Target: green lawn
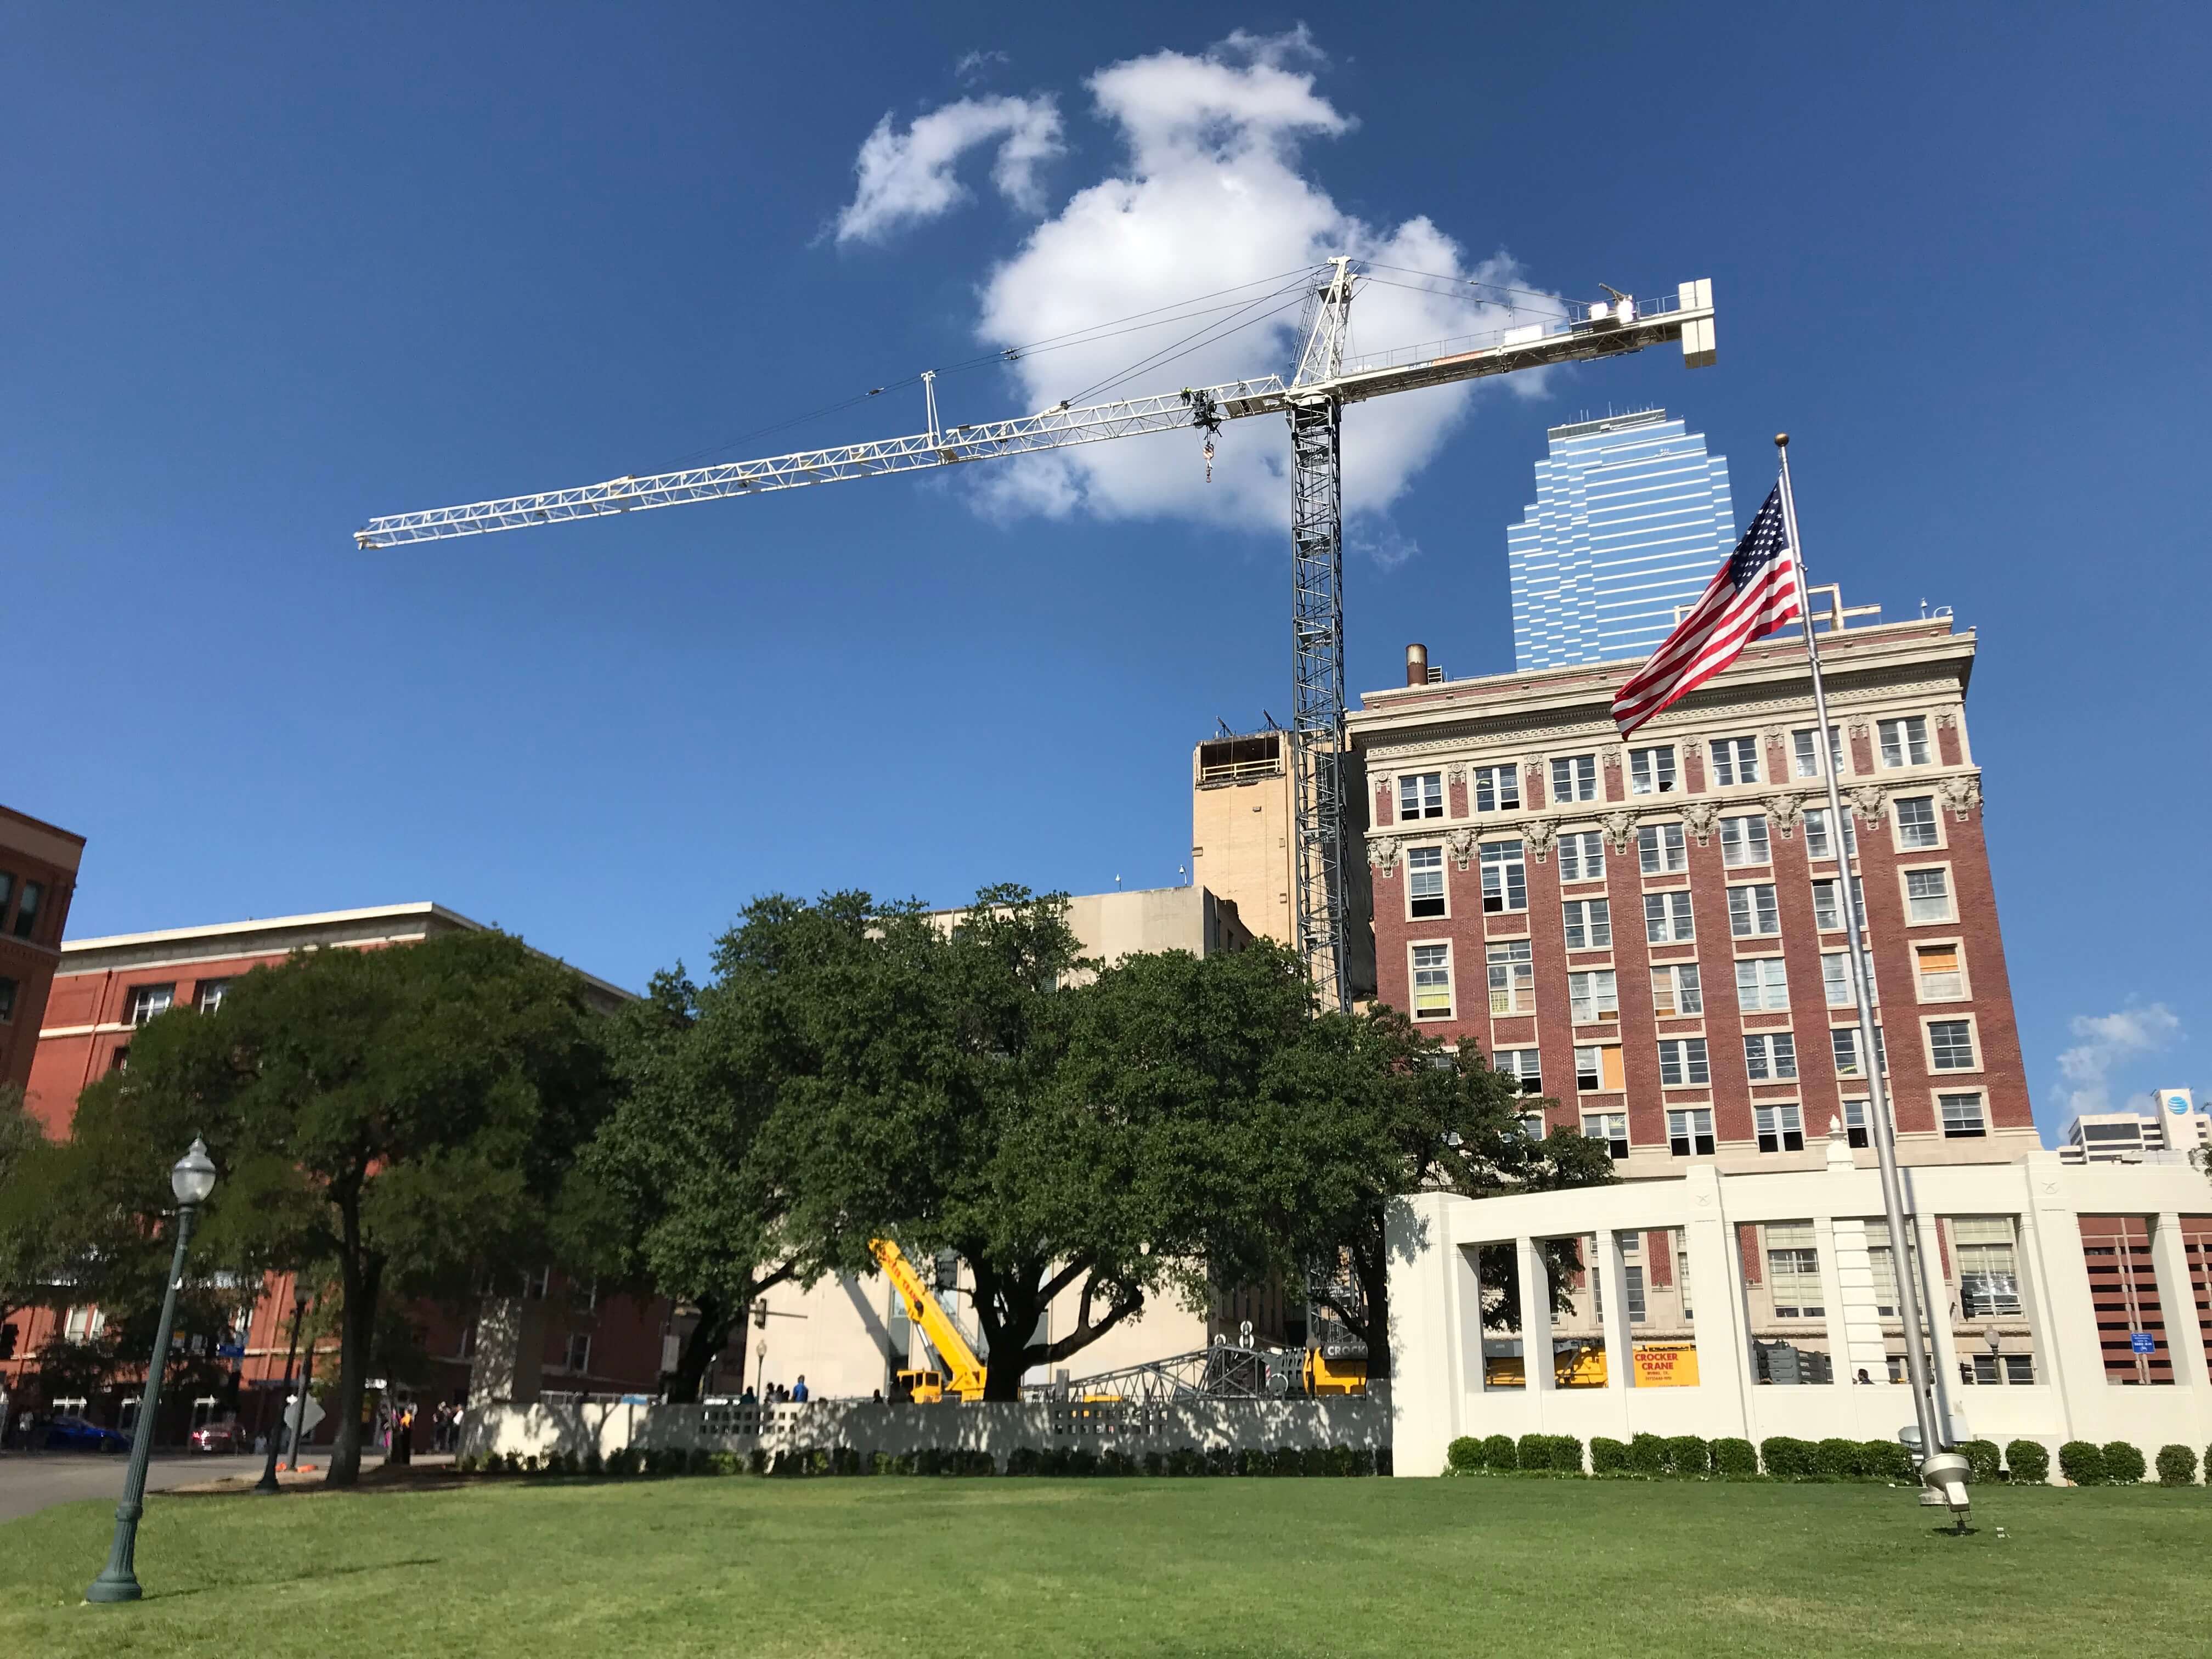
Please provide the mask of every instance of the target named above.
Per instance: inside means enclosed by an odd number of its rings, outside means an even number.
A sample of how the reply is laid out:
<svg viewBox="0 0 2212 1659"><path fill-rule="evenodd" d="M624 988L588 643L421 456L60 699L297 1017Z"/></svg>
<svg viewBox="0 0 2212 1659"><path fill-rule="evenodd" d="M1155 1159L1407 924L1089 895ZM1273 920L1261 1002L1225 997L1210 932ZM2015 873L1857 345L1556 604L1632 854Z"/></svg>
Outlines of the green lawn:
<svg viewBox="0 0 2212 1659"><path fill-rule="evenodd" d="M2212 1492L1981 1489L1972 1536L1941 1536L1909 1492L1882 1487L1522 1480L838 1479L798 1482L700 1477L605 1484L505 1482L456 1491L151 1498L138 1553L146 1602L114 1609L79 1604L105 1558L112 1508L78 1504L0 1526L0 1655L483 1656L744 1654L985 1656L1388 1653L1437 1659L1462 1651L1652 1659L1663 1656L1895 1654L2179 1656L2212 1649Z"/></svg>

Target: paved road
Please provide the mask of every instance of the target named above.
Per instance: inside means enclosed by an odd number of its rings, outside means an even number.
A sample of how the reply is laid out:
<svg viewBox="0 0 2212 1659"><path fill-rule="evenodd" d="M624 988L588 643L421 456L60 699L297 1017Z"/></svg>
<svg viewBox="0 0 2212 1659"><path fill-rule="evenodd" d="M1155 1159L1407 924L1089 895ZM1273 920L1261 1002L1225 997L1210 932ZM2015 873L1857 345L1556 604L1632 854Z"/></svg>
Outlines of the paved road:
<svg viewBox="0 0 2212 1659"><path fill-rule="evenodd" d="M119 1499L127 1458L124 1455L58 1452L0 1455L0 1522L24 1516L53 1504L91 1498ZM260 1455L169 1454L155 1456L149 1468L148 1490L153 1491L240 1474L258 1474L265 1458Z"/></svg>

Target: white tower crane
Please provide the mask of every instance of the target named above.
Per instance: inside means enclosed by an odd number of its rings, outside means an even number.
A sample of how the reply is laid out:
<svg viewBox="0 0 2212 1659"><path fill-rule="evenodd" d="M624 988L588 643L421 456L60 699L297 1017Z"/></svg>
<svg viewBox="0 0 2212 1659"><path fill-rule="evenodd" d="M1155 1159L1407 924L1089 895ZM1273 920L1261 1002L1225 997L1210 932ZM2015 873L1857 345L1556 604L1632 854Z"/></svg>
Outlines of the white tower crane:
<svg viewBox="0 0 2212 1659"><path fill-rule="evenodd" d="M1293 453L1293 719L1290 732L1295 803L1295 946L1325 1006L1349 1006L1346 947L1343 632L1340 430L1344 405L1394 393L1680 342L1687 368L1715 361L1715 318L1710 280L1683 283L1671 299L1639 301L1608 289L1609 299L1490 336L1443 341L1346 360L1350 301L1362 274L1343 258L1332 259L1309 298L1299 361L1287 383L1279 374L1072 409L1067 403L1017 419L939 427L931 375L924 374L927 430L907 436L679 471L373 519L356 533L361 549L377 549L1020 454L1109 440L1271 415L1288 416Z"/></svg>

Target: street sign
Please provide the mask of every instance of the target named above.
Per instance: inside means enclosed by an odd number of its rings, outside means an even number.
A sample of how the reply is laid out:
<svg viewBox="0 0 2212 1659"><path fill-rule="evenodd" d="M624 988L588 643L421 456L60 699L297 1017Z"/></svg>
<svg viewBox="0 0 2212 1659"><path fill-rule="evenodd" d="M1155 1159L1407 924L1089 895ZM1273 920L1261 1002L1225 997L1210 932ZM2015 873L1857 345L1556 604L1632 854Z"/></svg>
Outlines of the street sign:
<svg viewBox="0 0 2212 1659"><path fill-rule="evenodd" d="M2150 1333L2137 1331L2130 1334L2130 1346L2133 1352L2139 1355L2148 1355L2155 1351L2156 1345L2154 1338Z"/></svg>
<svg viewBox="0 0 2212 1659"><path fill-rule="evenodd" d="M246 1357L246 1349L242 1345L228 1344L219 1344L216 1350L217 1358L230 1359L241 1359Z"/></svg>

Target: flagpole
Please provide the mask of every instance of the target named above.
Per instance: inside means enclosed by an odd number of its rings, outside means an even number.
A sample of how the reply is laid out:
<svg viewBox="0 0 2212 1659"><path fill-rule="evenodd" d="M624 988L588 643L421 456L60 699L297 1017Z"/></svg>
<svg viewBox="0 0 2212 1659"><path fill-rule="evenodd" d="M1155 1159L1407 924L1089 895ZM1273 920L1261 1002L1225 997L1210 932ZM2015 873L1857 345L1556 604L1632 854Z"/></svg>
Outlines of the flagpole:
<svg viewBox="0 0 2212 1659"><path fill-rule="evenodd" d="M1785 434L1777 434L1782 504L1795 569L1812 684L1817 732L1815 748L1826 781L1832 845L1837 860L1839 900L1846 921L1862 1060L1869 1085L1869 1132L1876 1150L1905 1338L1906 1367L1914 1400L1923 1463L1945 1449L1948 1438L1937 1427L1929 1368L1923 1340L1918 1279L1895 1152L1890 1103L1870 994L1873 978L1852 885L1850 834L1842 804L1827 714L1803 550L1796 522Z"/></svg>

